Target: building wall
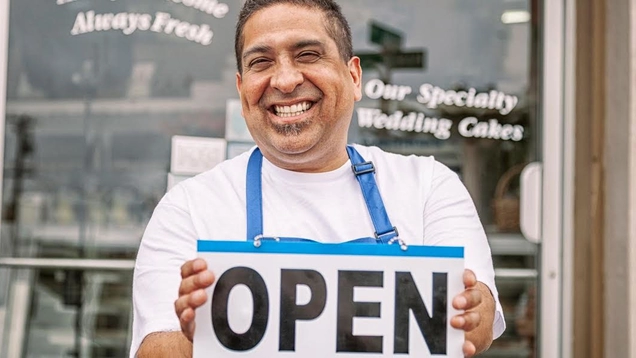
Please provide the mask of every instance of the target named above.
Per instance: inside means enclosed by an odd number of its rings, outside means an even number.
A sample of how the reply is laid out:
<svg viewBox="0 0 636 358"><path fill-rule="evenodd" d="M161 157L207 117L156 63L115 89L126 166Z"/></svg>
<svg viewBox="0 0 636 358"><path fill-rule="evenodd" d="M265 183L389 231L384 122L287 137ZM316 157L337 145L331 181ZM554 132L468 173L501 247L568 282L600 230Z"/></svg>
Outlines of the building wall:
<svg viewBox="0 0 636 358"><path fill-rule="evenodd" d="M574 247L573 342L563 342L572 345L573 357L636 357L636 184L636 35L636 0L577 0L576 5L576 143Z"/></svg>
<svg viewBox="0 0 636 358"><path fill-rule="evenodd" d="M575 2L576 10L576 23L575 126L575 156L574 243L573 277L574 283L572 352L574 357L602 357L603 351L603 233L603 138L605 101L604 62L605 26L604 1L590 0L579 0Z"/></svg>
<svg viewBox="0 0 636 358"><path fill-rule="evenodd" d="M636 275L634 262L636 258L636 237L634 228L636 219L636 131L636 43L635 39L636 19L636 0L615 0L606 2L607 21L606 44L606 68L605 153L605 224L604 228L605 246L604 278L605 282L605 345L604 352L606 357L634 357L636 353L635 319L636 315Z"/></svg>

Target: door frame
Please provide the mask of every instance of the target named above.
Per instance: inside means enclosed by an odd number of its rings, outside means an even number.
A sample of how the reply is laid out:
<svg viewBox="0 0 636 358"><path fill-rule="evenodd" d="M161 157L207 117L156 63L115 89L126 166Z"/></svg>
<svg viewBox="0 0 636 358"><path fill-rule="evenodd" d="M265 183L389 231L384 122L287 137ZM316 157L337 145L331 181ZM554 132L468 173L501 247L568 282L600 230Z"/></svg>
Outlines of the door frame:
<svg viewBox="0 0 636 358"><path fill-rule="evenodd" d="M4 147L6 114L7 86L8 56L9 34L9 4L10 0L0 0L0 168L4 168ZM0 201L1 203L2 195L3 181L0 177ZM0 216L2 213L2 205L0 205Z"/></svg>
<svg viewBox="0 0 636 358"><path fill-rule="evenodd" d="M9 18L9 0L0 0L0 168L4 168L3 162L4 156L4 147L6 111L6 100L8 60ZM3 312L0 316L0 353L3 349L3 343L6 314ZM3 181L0 177L0 203L2 203L2 195ZM2 205L0 205L0 218L2 214ZM4 288L0 287L0 290L7 290L8 286ZM4 291L8 298L9 292Z"/></svg>
<svg viewBox="0 0 636 358"><path fill-rule="evenodd" d="M574 90L575 74L574 57L575 53L574 30L575 23L574 0L564 0L558 1L544 0L542 5L544 21L541 32L543 69L541 87L542 159L543 165L541 219L541 235L539 279L540 290L538 327L539 347L539 357L572 357L572 298L573 270L572 264L573 238L574 138Z"/></svg>

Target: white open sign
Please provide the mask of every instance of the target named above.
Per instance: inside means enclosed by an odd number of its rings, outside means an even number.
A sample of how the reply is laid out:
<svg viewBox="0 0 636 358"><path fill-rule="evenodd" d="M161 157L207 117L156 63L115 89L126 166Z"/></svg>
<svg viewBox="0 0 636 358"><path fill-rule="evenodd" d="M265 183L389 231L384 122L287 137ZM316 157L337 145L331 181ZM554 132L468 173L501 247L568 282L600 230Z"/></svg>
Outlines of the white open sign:
<svg viewBox="0 0 636 358"><path fill-rule="evenodd" d="M451 306L452 298L463 291L463 247L410 246L405 252L397 245L361 244L336 244L264 242L257 249L252 242L198 241L199 256L205 259L218 280L208 291L209 300L197 310L194 349L194 358L213 357L389 357L410 355L420 357L462 357L463 331L450 327L450 317L460 313Z"/></svg>

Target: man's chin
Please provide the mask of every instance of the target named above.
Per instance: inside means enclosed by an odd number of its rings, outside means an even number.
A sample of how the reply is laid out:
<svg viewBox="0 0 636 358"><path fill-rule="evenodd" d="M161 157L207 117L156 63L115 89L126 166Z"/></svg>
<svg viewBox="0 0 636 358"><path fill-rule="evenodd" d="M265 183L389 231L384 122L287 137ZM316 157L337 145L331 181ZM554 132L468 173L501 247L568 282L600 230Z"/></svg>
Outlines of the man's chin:
<svg viewBox="0 0 636 358"><path fill-rule="evenodd" d="M294 141L292 142L278 143L275 147L278 152L285 155L292 156L298 156L307 153L313 146L305 142L302 143Z"/></svg>

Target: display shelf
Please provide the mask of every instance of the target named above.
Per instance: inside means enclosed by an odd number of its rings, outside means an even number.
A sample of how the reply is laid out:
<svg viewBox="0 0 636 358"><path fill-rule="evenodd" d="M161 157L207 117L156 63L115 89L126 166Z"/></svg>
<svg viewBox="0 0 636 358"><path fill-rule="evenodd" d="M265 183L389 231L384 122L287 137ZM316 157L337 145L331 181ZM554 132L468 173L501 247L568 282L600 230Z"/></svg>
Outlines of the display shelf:
<svg viewBox="0 0 636 358"><path fill-rule="evenodd" d="M521 233L501 233L491 232L486 234L491 248L492 255L509 255L530 256L534 256L538 251L538 245L527 241Z"/></svg>
<svg viewBox="0 0 636 358"><path fill-rule="evenodd" d="M47 224L39 226L31 231L31 236L37 239L40 244L45 245L59 245L79 247L80 246L87 248L103 250L112 250L116 249L129 250L136 250L138 246L145 227L138 225L130 225L130 227L109 227L111 228L98 227L92 228L83 242L79 236L79 226L72 224L67 225L51 224Z"/></svg>

